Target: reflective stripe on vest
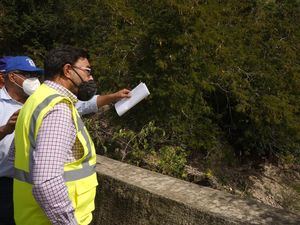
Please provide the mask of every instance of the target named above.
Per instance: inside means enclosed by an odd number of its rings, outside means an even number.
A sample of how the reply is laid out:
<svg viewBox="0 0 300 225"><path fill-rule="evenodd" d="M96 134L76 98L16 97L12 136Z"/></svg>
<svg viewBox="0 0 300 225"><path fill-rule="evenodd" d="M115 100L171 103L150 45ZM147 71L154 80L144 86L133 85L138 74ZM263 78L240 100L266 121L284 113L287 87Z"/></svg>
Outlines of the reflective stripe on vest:
<svg viewBox="0 0 300 225"><path fill-rule="evenodd" d="M32 176L30 175L30 171L32 167L32 163L33 153L35 149L35 144L34 134L36 126L36 122L38 117L41 112L53 99L57 97L62 97L58 94L53 94L44 99L44 101L39 104L33 112L32 117L30 124L29 138L30 142L29 165L29 172L16 168L14 168L14 178L27 183L32 184ZM65 182L78 180L91 175L95 172L95 165L89 165L89 161L92 156L92 150L91 146L86 129L84 129L84 125L80 117L77 115L78 128L82 133L83 136L87 143L88 153L82 162L82 167L83 168L69 171L64 171L63 177Z"/></svg>

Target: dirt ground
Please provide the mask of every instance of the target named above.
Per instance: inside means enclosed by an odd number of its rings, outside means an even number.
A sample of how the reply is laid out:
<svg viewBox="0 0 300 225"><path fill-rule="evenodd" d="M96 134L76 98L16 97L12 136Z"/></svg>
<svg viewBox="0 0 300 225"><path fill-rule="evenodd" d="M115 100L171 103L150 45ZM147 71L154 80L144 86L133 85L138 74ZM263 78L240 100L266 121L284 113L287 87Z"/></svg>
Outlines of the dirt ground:
<svg viewBox="0 0 300 225"><path fill-rule="evenodd" d="M300 166L280 166L268 163L264 163L254 167L247 165L248 166L215 169L215 171L203 171L191 166L187 166L186 169L188 176L188 180L197 184L214 188L247 198L252 198L271 206L288 210L300 215Z"/></svg>

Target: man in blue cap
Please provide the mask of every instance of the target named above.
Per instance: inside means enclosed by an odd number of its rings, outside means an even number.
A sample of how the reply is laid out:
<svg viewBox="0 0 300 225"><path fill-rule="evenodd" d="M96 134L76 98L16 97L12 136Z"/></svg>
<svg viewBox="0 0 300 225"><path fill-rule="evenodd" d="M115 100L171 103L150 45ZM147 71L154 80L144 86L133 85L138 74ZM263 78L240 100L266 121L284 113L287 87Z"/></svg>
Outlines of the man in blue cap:
<svg viewBox="0 0 300 225"><path fill-rule="evenodd" d="M11 177L13 176L13 165L8 162L8 151L13 141L15 125L19 111L27 99L40 85L40 81L43 74L43 69L36 67L36 66L32 59L26 56L16 56L14 57L6 57L0 58L0 71L2 72L4 79L4 86L0 90L0 212L0 224L10 225L14 224L12 188L13 180ZM129 90L125 89L112 94L100 96L101 95L95 95L90 101L78 103L77 107L80 114L86 114L95 112L102 106L124 97L129 97Z"/></svg>
<svg viewBox="0 0 300 225"><path fill-rule="evenodd" d="M14 136L13 132L19 109L20 109L25 102L28 96L24 90L29 93L31 89L39 84L38 78L42 75L43 71L40 67L39 69L30 58L25 56L20 56L16 57L9 57L1 58L0 63L0 67L4 77L5 85L0 91L0 165L0 212L1 210L0 219L0 224L14 224L12 196L12 187L13 179L11 177L13 172L13 168L9 164L7 160L8 152Z"/></svg>

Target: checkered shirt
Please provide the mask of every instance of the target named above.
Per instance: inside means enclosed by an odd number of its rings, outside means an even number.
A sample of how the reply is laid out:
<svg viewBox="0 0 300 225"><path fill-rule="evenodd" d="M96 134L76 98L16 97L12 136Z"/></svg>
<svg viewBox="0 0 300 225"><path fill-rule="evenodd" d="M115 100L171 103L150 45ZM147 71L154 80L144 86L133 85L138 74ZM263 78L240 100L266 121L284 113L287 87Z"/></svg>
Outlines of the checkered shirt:
<svg viewBox="0 0 300 225"><path fill-rule="evenodd" d="M62 102L53 107L45 116L37 135L36 144L36 148L34 154L34 164L32 168L33 186L33 194L36 200L52 223L56 225L61 224L77 224L74 215L74 209L68 195L68 191L63 178L64 168L64 164L79 159L83 156L83 148L76 136L76 129L72 117L72 113L69 106L70 102ZM61 94L70 98L74 105L77 101L76 96L64 87L54 82L48 81L43 82L50 87L55 89Z"/></svg>

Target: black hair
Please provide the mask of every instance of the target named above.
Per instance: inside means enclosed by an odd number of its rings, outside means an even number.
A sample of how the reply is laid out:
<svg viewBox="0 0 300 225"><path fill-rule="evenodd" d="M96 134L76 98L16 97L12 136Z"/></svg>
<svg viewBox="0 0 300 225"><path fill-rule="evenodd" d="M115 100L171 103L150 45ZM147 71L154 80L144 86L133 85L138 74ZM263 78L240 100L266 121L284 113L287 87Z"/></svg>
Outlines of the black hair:
<svg viewBox="0 0 300 225"><path fill-rule="evenodd" d="M45 79L51 79L58 75L63 75L63 69L64 65L69 64L74 65L77 61L78 59L83 58L89 58L87 51L83 49L75 47L69 46L61 46L61 47L53 49L46 54L44 62L44 71Z"/></svg>

